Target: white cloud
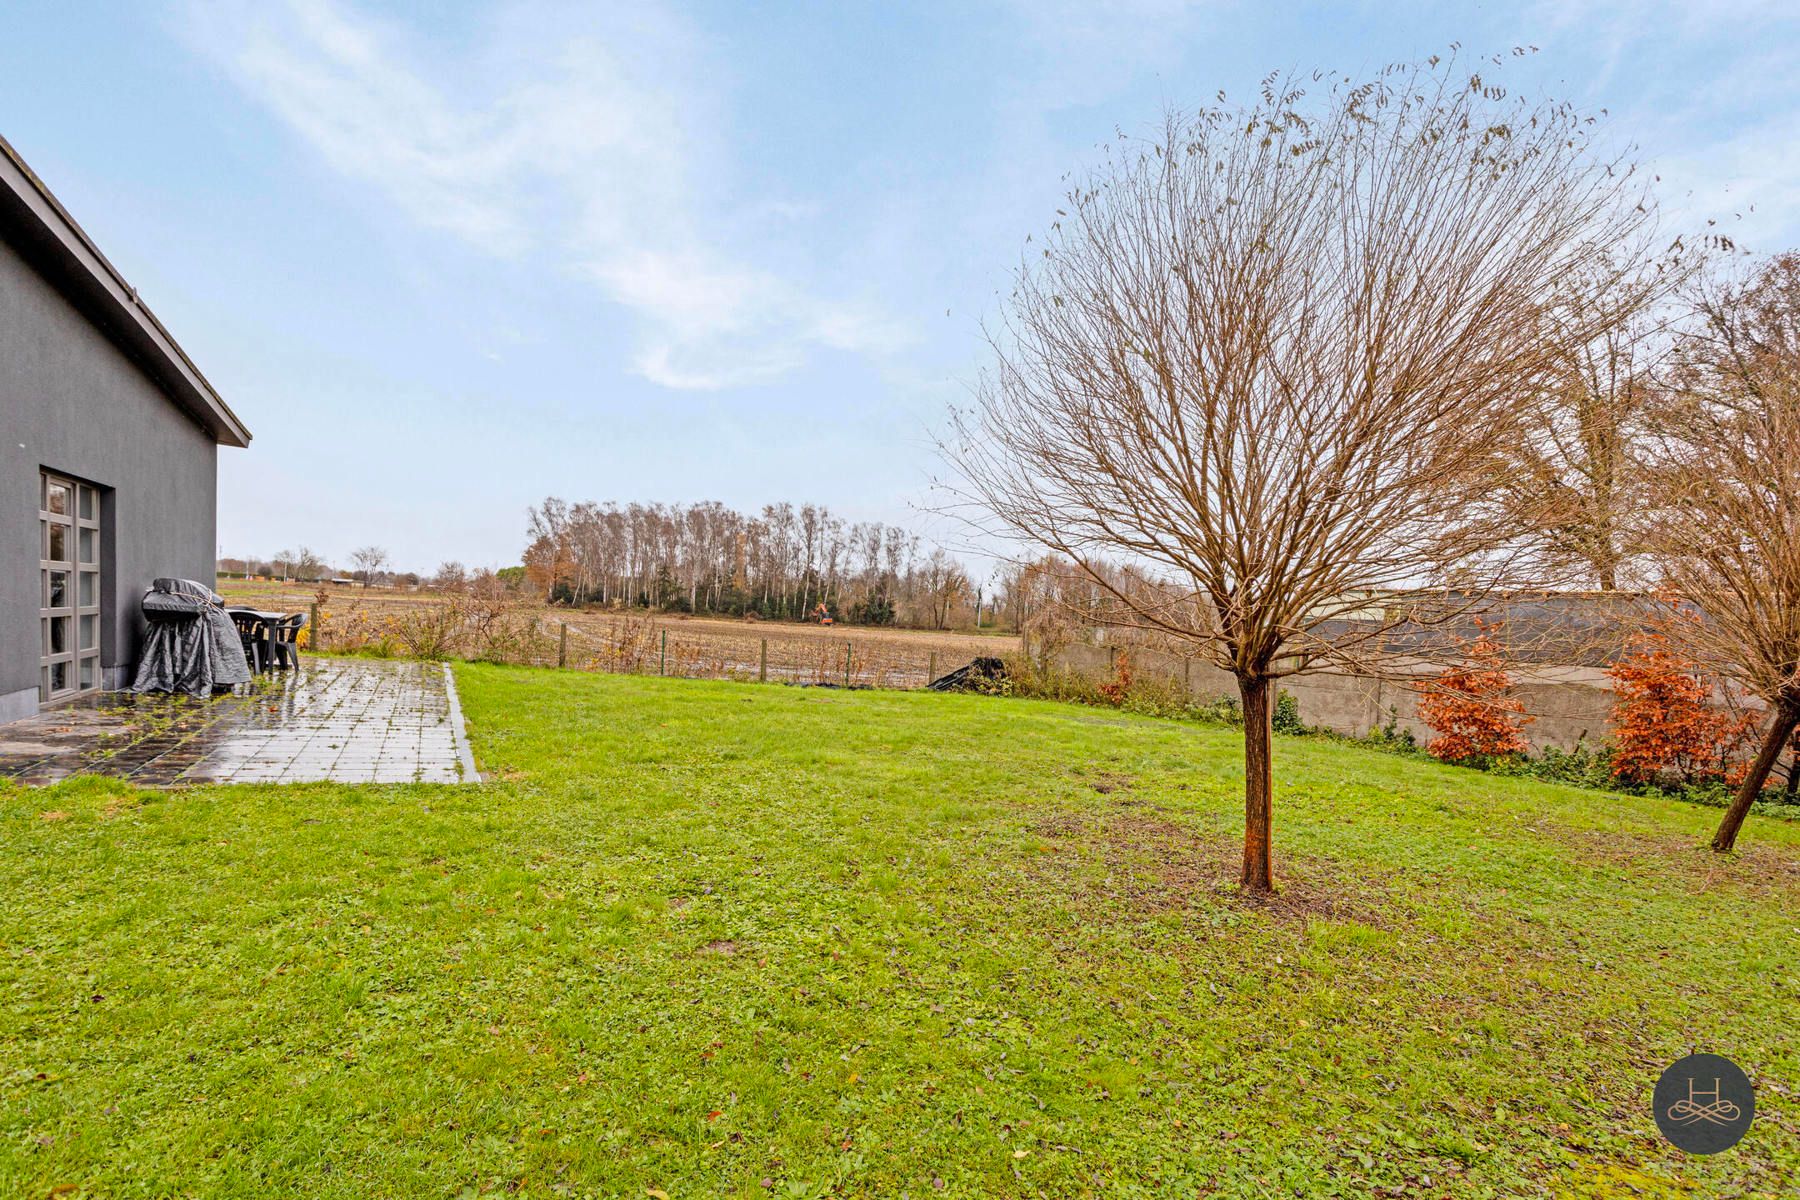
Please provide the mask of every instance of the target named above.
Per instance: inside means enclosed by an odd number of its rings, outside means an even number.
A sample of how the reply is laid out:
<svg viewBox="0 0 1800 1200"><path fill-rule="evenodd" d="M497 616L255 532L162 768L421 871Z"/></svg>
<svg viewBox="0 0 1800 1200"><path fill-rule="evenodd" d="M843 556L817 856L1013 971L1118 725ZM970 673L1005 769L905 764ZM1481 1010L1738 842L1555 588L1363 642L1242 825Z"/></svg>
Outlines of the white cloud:
<svg viewBox="0 0 1800 1200"><path fill-rule="evenodd" d="M802 282L812 263L765 264L730 245L729 230L754 229L758 219L788 222L805 206L784 196L733 213L702 201L719 190L698 177L726 139L710 122L687 32L652 8L571 16L566 10L517 4L497 18L478 57L429 46L420 34L331 0L198 3L190 10L189 39L251 97L270 109L337 172L375 188L413 220L498 256L543 258L586 279L637 317L636 371L671 388L719 388L774 379L802 365L814 349L885 353L905 339L882 314L821 297Z"/></svg>
<svg viewBox="0 0 1800 1200"><path fill-rule="evenodd" d="M1672 0L1542 0L1523 12L1520 40L1543 40L1561 62L1590 61L1594 66L1568 81L1584 86L1589 104L1608 106L1614 133L1638 146L1637 156L1661 179L1656 189L1670 231L1687 236L1719 231L1755 253L1778 252L1800 242L1800 217L1791 200L1800 188L1800 165L1788 150L1800 135L1800 113L1794 109L1794 80L1800 73L1800 9L1787 0L1720 0L1703 6Z"/></svg>

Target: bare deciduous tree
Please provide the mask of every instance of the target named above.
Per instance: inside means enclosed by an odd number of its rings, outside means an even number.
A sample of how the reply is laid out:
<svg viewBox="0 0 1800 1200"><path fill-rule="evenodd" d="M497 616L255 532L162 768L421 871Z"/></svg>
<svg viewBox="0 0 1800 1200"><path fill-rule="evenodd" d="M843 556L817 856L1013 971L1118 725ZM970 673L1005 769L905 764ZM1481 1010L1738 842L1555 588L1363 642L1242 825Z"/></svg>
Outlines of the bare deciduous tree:
<svg viewBox="0 0 1800 1200"><path fill-rule="evenodd" d="M929 603L932 629L948 629L951 608L973 590L967 572L941 548L934 550L924 563L919 579L923 593Z"/></svg>
<svg viewBox="0 0 1800 1200"><path fill-rule="evenodd" d="M1773 258L1748 282L1714 284L1699 290L1696 327L1681 341L1670 387L1654 406L1650 476L1657 502L1648 545L1661 585L1698 608L1700 619L1670 625L1687 656L1767 703L1771 716L1762 747L1714 836L1714 850L1732 850L1747 813L1800 723L1800 389L1800 253Z"/></svg>
<svg viewBox="0 0 1800 1200"><path fill-rule="evenodd" d="M295 558L293 566L295 577L302 581L314 581L324 577L328 570L327 563L314 551L308 547L302 546Z"/></svg>
<svg viewBox="0 0 1800 1200"><path fill-rule="evenodd" d="M1693 259L1675 255L1657 261L1635 276L1619 275L1609 287L1576 290L1567 303L1602 306L1600 313L1567 313L1580 326L1598 329L1591 341L1568 343L1556 338L1551 346L1565 353L1523 439L1508 453L1505 474L1498 480L1510 508L1545 541L1549 565L1559 574L1606 592L1618 590L1621 576L1641 549L1642 483L1635 452L1643 433L1643 419L1657 372L1671 345L1668 312L1662 302L1686 280Z"/></svg>
<svg viewBox="0 0 1800 1200"><path fill-rule="evenodd" d="M1047 239L1018 271L1000 325L990 333L994 362L947 447L961 498L993 519L987 527L1071 562L1107 596L1109 621L1169 634L1238 678L1246 725L1246 826L1241 879L1246 891L1271 889L1271 705L1279 677L1339 664L1374 670L1388 629L1430 616L1425 586L1453 577L1465 588L1517 571L1516 527L1495 499L1495 474L1574 347L1603 333L1606 310L1575 295L1639 268L1653 218L1628 167L1592 146L1590 118L1566 105L1516 100L1450 61L1390 69L1371 82L1317 76L1319 95L1272 77L1252 106L1170 116L1158 138L1119 140L1095 175L1073 187Z"/></svg>
<svg viewBox="0 0 1800 1200"><path fill-rule="evenodd" d="M355 550L351 556L366 589L373 582L375 577L388 563L388 552L383 548L371 545Z"/></svg>
<svg viewBox="0 0 1800 1200"><path fill-rule="evenodd" d="M461 591L468 583L468 573L461 561L449 560L440 564L432 580L432 586L444 591Z"/></svg>

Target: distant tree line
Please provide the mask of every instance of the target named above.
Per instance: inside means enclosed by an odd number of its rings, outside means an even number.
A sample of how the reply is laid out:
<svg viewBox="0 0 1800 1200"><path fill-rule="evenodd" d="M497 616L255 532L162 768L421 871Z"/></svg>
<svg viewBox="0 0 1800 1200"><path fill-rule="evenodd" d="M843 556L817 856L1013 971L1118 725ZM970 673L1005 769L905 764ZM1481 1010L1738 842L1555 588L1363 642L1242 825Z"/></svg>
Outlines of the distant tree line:
<svg viewBox="0 0 1800 1200"><path fill-rule="evenodd" d="M431 581L415 572L396 572L389 569L390 561L388 553L383 547L368 545L355 550L350 557L355 568L349 570L334 566L310 548L302 546L298 551L283 550L268 558L220 558L215 565L220 576L257 576L291 582L317 582L335 579L350 579L365 585L378 584L417 587ZM460 577L463 570L460 564L444 564L454 568Z"/></svg>
<svg viewBox="0 0 1800 1200"><path fill-rule="evenodd" d="M309 548L301 547L298 551L282 550L269 557L221 557L217 563L218 574L225 576L260 576L275 579L309 582L323 580L338 576L348 576L348 572L333 567L321 556Z"/></svg>
<svg viewBox="0 0 1800 1200"><path fill-rule="evenodd" d="M713 501L691 504L569 503L552 496L530 511L529 542L523 557L527 578L556 604L651 607L660 610L798 620L824 614L857 624L945 628L973 622L980 597L966 569L942 548L924 549L917 534L879 522L847 522L820 505L771 504L750 516Z"/></svg>

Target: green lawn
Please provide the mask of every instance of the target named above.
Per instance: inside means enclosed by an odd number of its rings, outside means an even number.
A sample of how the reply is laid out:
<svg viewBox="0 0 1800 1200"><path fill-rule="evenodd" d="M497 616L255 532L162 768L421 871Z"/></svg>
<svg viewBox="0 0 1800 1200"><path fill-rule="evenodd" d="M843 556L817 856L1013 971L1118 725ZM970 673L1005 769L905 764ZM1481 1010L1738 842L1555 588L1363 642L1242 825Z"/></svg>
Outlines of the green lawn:
<svg viewBox="0 0 1800 1200"><path fill-rule="evenodd" d="M0 1195L214 1196L707 1195L778 1196L1491 1196L1792 1195L1800 1169L1800 824L1751 817L1735 859L1702 851L1715 811L1487 776L1321 741L1277 739L1277 847L1285 894L1265 909L1230 894L1241 819L1239 739L1228 731L1040 703L916 693L851 693L469 666L457 670L477 757L494 782L478 787L241 786L146 794L98 780L0 793ZM1647 1105L1659 1069L1694 1046L1734 1057L1758 1083L1758 1121L1739 1148L1713 1159L1685 1159L1656 1138Z"/></svg>

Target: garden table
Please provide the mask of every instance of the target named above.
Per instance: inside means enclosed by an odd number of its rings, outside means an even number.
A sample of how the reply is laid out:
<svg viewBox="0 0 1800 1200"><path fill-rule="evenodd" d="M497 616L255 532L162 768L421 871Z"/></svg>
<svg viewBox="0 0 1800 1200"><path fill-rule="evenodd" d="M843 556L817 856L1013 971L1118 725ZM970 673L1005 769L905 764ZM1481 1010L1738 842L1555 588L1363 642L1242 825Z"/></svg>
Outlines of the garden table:
<svg viewBox="0 0 1800 1200"><path fill-rule="evenodd" d="M275 611L258 610L245 606L228 606L226 611L253 648L252 665L258 671L270 669L277 664L277 633L298 614Z"/></svg>

